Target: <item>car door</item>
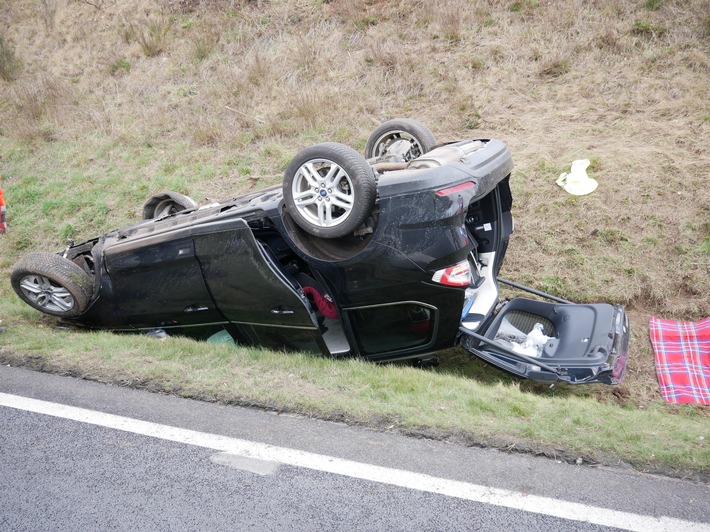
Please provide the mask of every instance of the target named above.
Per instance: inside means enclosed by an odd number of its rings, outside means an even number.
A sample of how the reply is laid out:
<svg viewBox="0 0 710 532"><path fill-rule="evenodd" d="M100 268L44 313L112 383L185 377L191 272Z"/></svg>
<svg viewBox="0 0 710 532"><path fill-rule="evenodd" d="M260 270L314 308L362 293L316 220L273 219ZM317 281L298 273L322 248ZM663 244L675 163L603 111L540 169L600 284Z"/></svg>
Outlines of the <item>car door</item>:
<svg viewBox="0 0 710 532"><path fill-rule="evenodd" d="M307 299L298 285L280 266L270 253L267 246L258 241L244 219L232 216L193 227L192 236L205 281L215 303L225 318L237 327L243 340L267 347L322 352L324 345L314 314Z"/></svg>
<svg viewBox="0 0 710 532"><path fill-rule="evenodd" d="M103 289L112 291L106 298L112 305L104 321L109 324L126 324L133 328L156 328L189 327L225 321L216 309L205 284L196 257L189 226L123 240L109 246L104 251L105 265L112 283Z"/></svg>
<svg viewBox="0 0 710 532"><path fill-rule="evenodd" d="M530 379L546 381L561 381L574 384L598 382L608 384L621 383L626 366L630 334L629 321L622 306L614 306L607 304L574 304L563 300L547 301L517 297L504 304L490 324L477 333L462 326L461 345L478 357L510 373Z"/></svg>

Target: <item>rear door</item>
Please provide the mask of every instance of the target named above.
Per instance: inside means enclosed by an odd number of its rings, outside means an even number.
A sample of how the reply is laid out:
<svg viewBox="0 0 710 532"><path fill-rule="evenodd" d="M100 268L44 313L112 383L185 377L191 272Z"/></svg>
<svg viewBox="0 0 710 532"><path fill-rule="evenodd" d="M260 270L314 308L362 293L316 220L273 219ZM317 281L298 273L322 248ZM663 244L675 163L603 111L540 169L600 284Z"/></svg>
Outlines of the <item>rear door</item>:
<svg viewBox="0 0 710 532"><path fill-rule="evenodd" d="M510 373L527 378L546 381L562 381L574 384L597 382L616 385L622 380L626 365L630 332L628 319L622 307L605 304L579 304L556 302L547 302L523 298L515 298L506 303L500 310L489 326L482 332L474 332L462 326L461 345L478 357Z"/></svg>
<svg viewBox="0 0 710 532"><path fill-rule="evenodd" d="M243 219L232 217L193 227L192 234L196 252L206 284L216 305L226 319L237 326L245 340L267 347L322 352L324 344L314 315L307 300L297 283L282 270L265 245L256 240L251 229Z"/></svg>
<svg viewBox="0 0 710 532"><path fill-rule="evenodd" d="M112 291L108 298L113 307L107 314L104 321L108 326L121 326L127 324L135 328L176 327L193 326L224 321L222 317L215 308L202 276L189 228L185 227L118 242L104 249L105 265L112 282L103 289Z"/></svg>

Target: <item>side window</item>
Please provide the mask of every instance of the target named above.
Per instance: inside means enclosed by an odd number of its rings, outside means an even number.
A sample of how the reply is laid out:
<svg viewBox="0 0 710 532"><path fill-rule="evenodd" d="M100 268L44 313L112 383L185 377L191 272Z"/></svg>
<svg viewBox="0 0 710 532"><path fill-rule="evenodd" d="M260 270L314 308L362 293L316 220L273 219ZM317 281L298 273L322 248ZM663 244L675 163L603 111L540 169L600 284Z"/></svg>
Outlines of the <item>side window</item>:
<svg viewBox="0 0 710 532"><path fill-rule="evenodd" d="M358 308L347 310L354 329L361 352L366 355L409 349L427 345L432 341L436 328L436 309L432 307L412 302Z"/></svg>

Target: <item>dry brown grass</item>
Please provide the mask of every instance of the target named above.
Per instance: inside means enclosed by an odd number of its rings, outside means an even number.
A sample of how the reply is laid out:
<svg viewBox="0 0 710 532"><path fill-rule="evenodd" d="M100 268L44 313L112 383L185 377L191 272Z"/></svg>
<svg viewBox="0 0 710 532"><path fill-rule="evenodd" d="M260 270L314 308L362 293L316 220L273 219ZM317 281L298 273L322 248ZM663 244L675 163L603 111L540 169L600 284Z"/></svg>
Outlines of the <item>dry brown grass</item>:
<svg viewBox="0 0 710 532"><path fill-rule="evenodd" d="M393 2L381 0L283 1L169 1L131 0L101 3L101 9L76 1L0 0L0 24L24 67L15 82L0 81L0 149L15 149L16 143L33 142L35 171L61 174L67 161L53 155L54 146L87 146L84 169L97 175L109 168L125 176L140 176L148 190L176 179L197 199L274 183L294 152L315 141L336 140L361 148L373 127L387 117L414 116L430 126L439 140L490 135L508 142L517 163L513 183L517 224L503 275L581 301L606 300L628 305L635 331L626 388L633 398L658 399L646 326L651 315L690 320L710 315L710 82L710 1L704 0L493 1L427 0ZM577 158L591 158L590 174L601 184L594 194L580 198L570 197L555 185L556 178ZM10 202L22 166L0 150L0 167ZM149 53L136 36L138 26L150 37L149 21L162 21L160 54ZM108 215L105 229L124 219Z"/></svg>

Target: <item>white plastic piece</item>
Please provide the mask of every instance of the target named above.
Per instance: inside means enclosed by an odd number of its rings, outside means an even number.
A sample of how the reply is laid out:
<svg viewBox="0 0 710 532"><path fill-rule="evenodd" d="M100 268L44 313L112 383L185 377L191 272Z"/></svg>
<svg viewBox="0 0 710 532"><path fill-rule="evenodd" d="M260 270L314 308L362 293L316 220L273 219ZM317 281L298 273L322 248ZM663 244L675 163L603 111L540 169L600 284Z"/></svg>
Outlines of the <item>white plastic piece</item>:
<svg viewBox="0 0 710 532"><path fill-rule="evenodd" d="M588 176L586 171L590 164L588 159L576 160L572 163L570 173L562 173L555 183L569 193L577 196L586 195L594 191L598 186L598 182Z"/></svg>
<svg viewBox="0 0 710 532"><path fill-rule="evenodd" d="M534 357L541 357L544 346L551 338L547 336L543 333L543 325L540 323L536 323L532 330L527 335L515 327L504 317L494 339L505 342L510 344L512 350L523 355Z"/></svg>

